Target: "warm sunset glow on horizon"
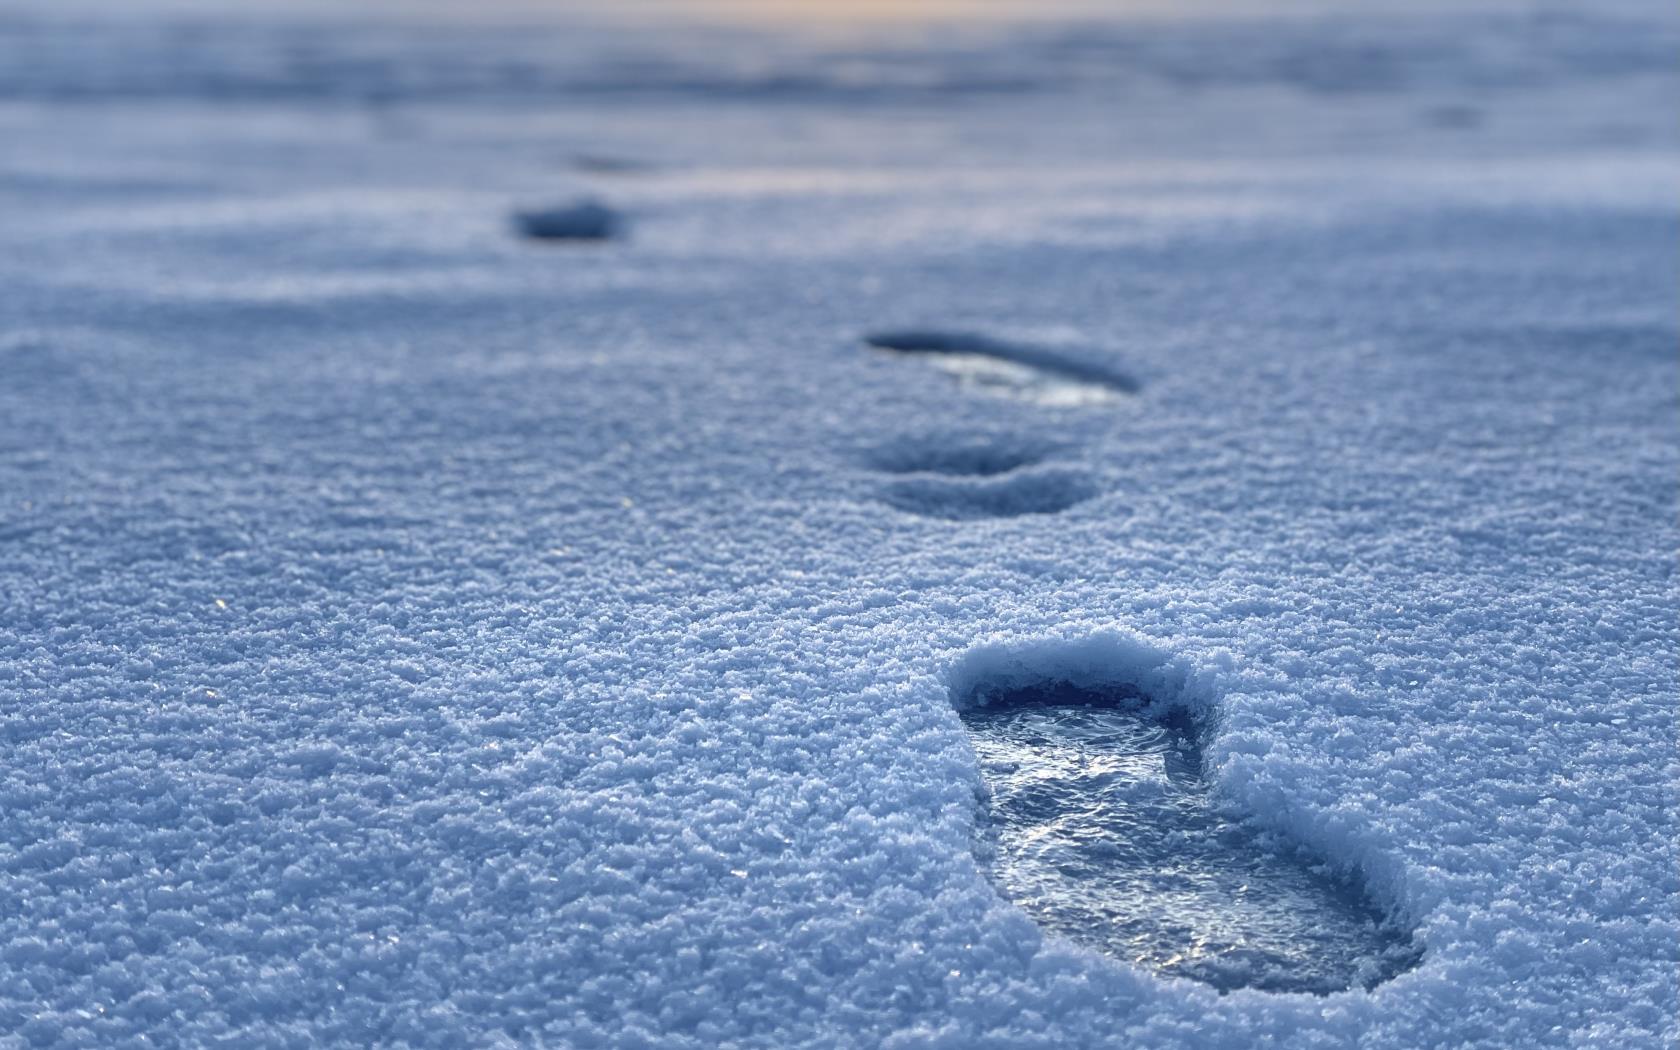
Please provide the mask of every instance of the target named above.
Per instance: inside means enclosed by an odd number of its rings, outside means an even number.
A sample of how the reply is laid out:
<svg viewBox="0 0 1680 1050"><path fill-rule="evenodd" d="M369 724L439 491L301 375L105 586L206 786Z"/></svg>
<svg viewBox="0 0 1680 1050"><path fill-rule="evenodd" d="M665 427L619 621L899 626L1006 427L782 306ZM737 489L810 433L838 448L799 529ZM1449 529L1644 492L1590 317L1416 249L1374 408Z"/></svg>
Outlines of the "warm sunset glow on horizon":
<svg viewBox="0 0 1680 1050"><path fill-rule="evenodd" d="M1158 18L1199 19L1211 17L1316 16L1345 9L1341 0L620 0L609 5L588 0L511 0L532 7L570 5L572 9L633 16L682 16L791 25L901 22L972 21L1039 21L1091 18ZM1366 8L1416 12L1463 6L1466 0L1369 0ZM1526 10L1545 0L1471 0L1476 8Z"/></svg>
<svg viewBox="0 0 1680 1050"><path fill-rule="evenodd" d="M1171 0L970 0L662 0L654 0L669 11L747 20L784 23L813 23L910 22L956 20L971 21L1009 21L1091 16L1136 14L1173 10Z"/></svg>
<svg viewBox="0 0 1680 1050"><path fill-rule="evenodd" d="M467 6L456 0L362 0L351 6L339 0L249 0L236 6L212 0L10 0L19 10L92 17L199 17L240 20L278 14L288 17L407 18L475 23L549 22L555 19L651 25L716 22L794 28L957 22L985 23L1096 19L1193 20L1226 17L1316 17L1347 10L1345 0L483 0ZM1530 12L1556 6L1565 0L1361 0L1362 11L1412 14L1473 8L1479 11ZM1637 10L1655 0L1600 0L1600 7Z"/></svg>
<svg viewBox="0 0 1680 1050"><path fill-rule="evenodd" d="M1066 11L1068 5L1054 3L1041 5L1013 3L1006 0L697 0L690 7L695 10L707 10L728 15L784 21L908 21L949 18L1021 17L1039 10L1054 8ZM1088 8L1093 5L1083 4L1078 6Z"/></svg>

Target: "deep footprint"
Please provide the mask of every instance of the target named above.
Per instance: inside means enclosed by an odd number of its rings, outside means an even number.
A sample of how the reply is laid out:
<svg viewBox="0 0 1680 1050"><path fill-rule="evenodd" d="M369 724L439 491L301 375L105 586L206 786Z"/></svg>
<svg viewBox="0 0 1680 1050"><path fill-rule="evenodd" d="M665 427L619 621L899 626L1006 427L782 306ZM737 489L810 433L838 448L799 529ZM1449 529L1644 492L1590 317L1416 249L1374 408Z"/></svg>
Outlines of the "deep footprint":
<svg viewBox="0 0 1680 1050"><path fill-rule="evenodd" d="M1051 348L999 340L973 334L927 330L881 332L868 336L864 343L877 350L924 357L965 387L1050 406L1065 407L1110 403L1125 395L1136 393L1138 385L1130 376L1103 365L1075 358Z"/></svg>
<svg viewBox="0 0 1680 1050"><path fill-rule="evenodd" d="M1132 686L1082 687L1052 680L988 688L984 682L953 698L973 743L990 795L975 848L1003 893L1027 911L1046 931L1169 976L1199 980L1225 993L1240 988L1325 995L1357 986L1369 988L1415 965L1421 955L1406 932L1389 923L1358 887L1293 848L1225 815L1210 797L1199 746L1206 729L1183 708L1153 699Z"/></svg>

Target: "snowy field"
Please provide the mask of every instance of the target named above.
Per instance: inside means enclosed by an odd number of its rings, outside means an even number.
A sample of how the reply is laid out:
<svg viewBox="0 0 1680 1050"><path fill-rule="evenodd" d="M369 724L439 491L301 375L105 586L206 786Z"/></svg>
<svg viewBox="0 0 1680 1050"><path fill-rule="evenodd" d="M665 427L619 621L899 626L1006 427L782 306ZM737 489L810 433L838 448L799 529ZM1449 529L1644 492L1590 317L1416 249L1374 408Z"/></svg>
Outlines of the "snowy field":
<svg viewBox="0 0 1680 1050"><path fill-rule="evenodd" d="M1676 748L1680 411L1680 15L1660 5L1265 16L1259 10L880 19L817 27L759 11L679 25L669 10L628 20L532 4L492 12L31 2L0 11L0 1048L174 1046L1129 1048L1651 1048L1680 1040Z"/></svg>

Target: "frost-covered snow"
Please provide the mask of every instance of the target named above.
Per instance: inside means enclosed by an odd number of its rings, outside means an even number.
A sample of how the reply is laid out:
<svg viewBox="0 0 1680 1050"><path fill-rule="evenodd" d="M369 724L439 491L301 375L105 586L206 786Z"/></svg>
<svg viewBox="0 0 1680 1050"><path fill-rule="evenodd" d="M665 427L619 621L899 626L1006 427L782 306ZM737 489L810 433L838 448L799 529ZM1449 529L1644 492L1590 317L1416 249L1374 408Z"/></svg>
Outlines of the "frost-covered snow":
<svg viewBox="0 0 1680 1050"><path fill-rule="evenodd" d="M875 28L844 34L407 20L56 14L45 4L0 18L0 1046L343 1045L621 1047L1659 1047L1676 1041L1676 499L1680 478L1680 145L1673 125L1675 21L1652 15L1491 14ZM1195 711L1219 812L1335 866L1413 937L1422 959L1385 983L1324 996L1210 988L1046 935L995 887L973 847L985 787L956 701L1037 683L1130 690ZM516 214L599 200L634 236L578 246L519 237Z"/></svg>

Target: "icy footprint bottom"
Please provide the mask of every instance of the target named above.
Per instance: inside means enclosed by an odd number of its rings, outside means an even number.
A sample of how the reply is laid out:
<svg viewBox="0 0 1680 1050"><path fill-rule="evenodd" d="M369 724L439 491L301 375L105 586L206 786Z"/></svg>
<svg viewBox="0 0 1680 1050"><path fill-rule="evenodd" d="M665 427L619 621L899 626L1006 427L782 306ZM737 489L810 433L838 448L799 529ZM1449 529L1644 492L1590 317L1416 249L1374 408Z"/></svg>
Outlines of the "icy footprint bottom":
<svg viewBox="0 0 1680 1050"><path fill-rule="evenodd" d="M1090 690L1052 683L991 695L989 703L961 710L991 795L976 847L1003 893L1027 911L1045 930L1163 974L1200 980L1224 992L1240 988L1325 994L1357 986L1369 988L1416 964L1419 951L1351 884L1293 848L1223 814L1211 798L1202 771L1198 727L1183 710L1154 702L1127 686Z"/></svg>

